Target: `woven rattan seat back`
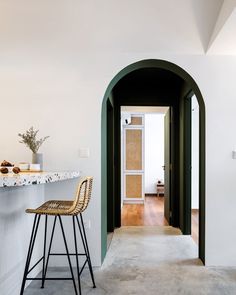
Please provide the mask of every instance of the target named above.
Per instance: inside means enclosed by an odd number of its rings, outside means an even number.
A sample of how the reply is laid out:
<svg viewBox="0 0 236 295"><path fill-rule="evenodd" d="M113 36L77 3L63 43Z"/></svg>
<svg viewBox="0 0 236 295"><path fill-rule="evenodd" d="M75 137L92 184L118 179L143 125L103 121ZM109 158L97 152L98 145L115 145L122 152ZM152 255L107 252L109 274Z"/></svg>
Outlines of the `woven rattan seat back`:
<svg viewBox="0 0 236 295"><path fill-rule="evenodd" d="M93 178L91 177L84 177L80 182L78 186L75 199L72 206L69 211L70 211L70 214L75 215L76 215L84 211L87 207L91 197L92 186Z"/></svg>
<svg viewBox="0 0 236 295"><path fill-rule="evenodd" d="M86 209L89 203L91 198L92 188L93 183L93 179L92 177L88 177L86 178L87 182L86 187L86 192L83 204L82 212Z"/></svg>

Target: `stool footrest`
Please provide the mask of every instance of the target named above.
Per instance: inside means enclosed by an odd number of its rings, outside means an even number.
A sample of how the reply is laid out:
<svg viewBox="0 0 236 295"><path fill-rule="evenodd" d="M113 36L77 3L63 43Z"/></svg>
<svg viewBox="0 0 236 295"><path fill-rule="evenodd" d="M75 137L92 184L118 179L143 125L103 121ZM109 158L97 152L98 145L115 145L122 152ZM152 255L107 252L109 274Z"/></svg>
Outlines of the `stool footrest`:
<svg viewBox="0 0 236 295"><path fill-rule="evenodd" d="M43 259L43 255L30 269L27 273L27 276ZM51 253L48 255L57 256L67 256L67 254L65 253ZM79 254L73 253L69 253L70 256L86 256L86 253L77 253ZM87 257L80 271L80 275L81 274L85 266L88 261ZM28 279L27 277L27 280L42 280L42 278L30 278ZM64 278L60 278L63 279L64 281ZM47 280L47 278L44 279Z"/></svg>
<svg viewBox="0 0 236 295"><path fill-rule="evenodd" d="M65 253L51 253L48 255L58 256L62 256L60 255L64 256L67 256L67 254ZM86 256L86 253L77 253L79 254L73 253L69 253L70 256L77 256L75 255L82 256Z"/></svg>
<svg viewBox="0 0 236 295"><path fill-rule="evenodd" d="M43 255L30 269L27 273L28 275L43 259Z"/></svg>
<svg viewBox="0 0 236 295"><path fill-rule="evenodd" d="M82 266L80 271L79 274L80 276L82 274L82 270L83 271L85 266L88 261L88 259L87 257L83 265L84 266Z"/></svg>
<svg viewBox="0 0 236 295"><path fill-rule="evenodd" d="M47 277L43 279L46 280L73 280L73 278L68 278L58 277L52 278L54 277L50 278ZM26 280L38 280L42 281L42 278L26 278Z"/></svg>

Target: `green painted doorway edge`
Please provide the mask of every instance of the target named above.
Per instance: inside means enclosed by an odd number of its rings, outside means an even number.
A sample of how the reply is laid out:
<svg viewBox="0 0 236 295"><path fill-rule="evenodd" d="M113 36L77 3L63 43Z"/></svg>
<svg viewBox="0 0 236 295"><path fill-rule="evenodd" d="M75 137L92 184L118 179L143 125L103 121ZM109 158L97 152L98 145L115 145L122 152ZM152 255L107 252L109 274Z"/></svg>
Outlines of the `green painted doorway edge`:
<svg viewBox="0 0 236 295"><path fill-rule="evenodd" d="M199 221L199 257L205 265L205 104L199 88L197 84L191 76L183 69L179 66L166 60L152 59L142 60L129 65L123 69L112 79L107 88L102 102L101 123L101 258L103 263L107 250L107 114L106 110L107 102L113 88L118 82L121 79L135 70L147 68L157 68L167 70L173 72L187 82L188 86L192 89L198 101L200 114L199 139L200 144L199 149Z"/></svg>

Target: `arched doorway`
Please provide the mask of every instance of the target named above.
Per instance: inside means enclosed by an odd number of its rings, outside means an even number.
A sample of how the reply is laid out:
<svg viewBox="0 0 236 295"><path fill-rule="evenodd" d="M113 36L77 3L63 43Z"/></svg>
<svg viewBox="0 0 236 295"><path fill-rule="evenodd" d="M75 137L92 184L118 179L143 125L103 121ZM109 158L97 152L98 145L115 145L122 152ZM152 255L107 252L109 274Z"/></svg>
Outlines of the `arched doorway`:
<svg viewBox="0 0 236 295"><path fill-rule="evenodd" d="M101 133L102 143L101 149L102 151L102 172L101 192L102 202L101 206L102 248L102 259L104 259L106 253L107 225L107 219L112 217L107 216L107 200L108 194L116 194L119 202L119 188L120 180L118 174L116 174L117 178L109 172L109 165L116 166L119 172L119 151L111 151L109 141L115 137L114 129L109 127L113 126L116 117L119 118L119 111L114 113L112 106L114 102L113 94L113 90L119 85L120 81L131 74L145 70L152 71L158 71L167 74L168 78L174 76L181 81L181 93L179 93L179 98L187 99L194 94L198 100L200 112L199 119L200 124L199 129L199 220L199 257L204 263L205 259L205 107L203 98L197 84L191 76L184 70L175 64L162 60L143 60L130 65L123 69L113 78L108 87L104 96L102 107L102 129ZM183 128L182 135L179 133L180 137L182 136L182 156L180 156L179 165L175 165L180 173L180 178L175 178L175 185L172 189L178 190L178 198L174 207L175 220L173 222L172 226L179 226L184 234L188 234L189 230L189 216L188 212L191 195L188 195L189 187L189 169L191 169L187 160L188 156L188 141L184 132L189 129L188 122L187 116L183 121L179 120L180 124ZM156 99L150 101L151 105L168 105L172 102L168 102L164 100ZM117 211L112 218L117 218L114 222L115 226L120 226L119 215L119 209L116 205ZM175 104L173 109L184 112L185 107L183 103ZM146 101L144 102L139 102L139 105L145 105L150 102ZM116 179L116 185L114 182L114 176ZM119 139L116 145L119 146Z"/></svg>

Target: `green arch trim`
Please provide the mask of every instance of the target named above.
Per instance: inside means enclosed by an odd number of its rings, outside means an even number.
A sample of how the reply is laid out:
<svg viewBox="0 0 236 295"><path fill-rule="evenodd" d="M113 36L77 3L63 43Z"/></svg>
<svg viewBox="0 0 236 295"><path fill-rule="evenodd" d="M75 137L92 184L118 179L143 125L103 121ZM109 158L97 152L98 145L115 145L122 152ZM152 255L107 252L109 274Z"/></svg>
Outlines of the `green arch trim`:
<svg viewBox="0 0 236 295"><path fill-rule="evenodd" d="M101 119L101 259L104 260L107 250L107 178L107 130L106 126L107 122L106 105L108 99L113 88L118 82L121 79L135 70L147 68L157 68L171 71L186 81L196 96L199 104L200 116L200 126L199 130L200 136L200 163L199 169L200 173L199 186L199 206L200 210L199 223L200 232L199 241L199 256L203 263L205 262L205 104L200 90L197 84L194 80L184 69L177 65L166 60L152 59L145 60L142 60L131 64L121 70L110 82L103 97Z"/></svg>

